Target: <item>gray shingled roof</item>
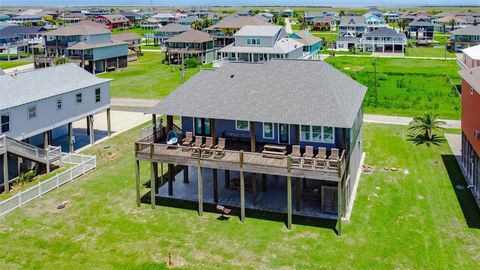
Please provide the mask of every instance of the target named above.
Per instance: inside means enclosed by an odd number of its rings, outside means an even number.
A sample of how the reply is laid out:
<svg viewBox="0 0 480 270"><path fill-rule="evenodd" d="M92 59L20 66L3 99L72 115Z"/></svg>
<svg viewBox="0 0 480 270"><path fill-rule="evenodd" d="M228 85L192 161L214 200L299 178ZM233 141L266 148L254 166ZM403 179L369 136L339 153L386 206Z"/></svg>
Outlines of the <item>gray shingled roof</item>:
<svg viewBox="0 0 480 270"><path fill-rule="evenodd" d="M424 21L414 21L410 23L409 22L409 26L426 27L432 27L434 26L433 23Z"/></svg>
<svg viewBox="0 0 480 270"><path fill-rule="evenodd" d="M351 25L352 20L354 24L356 26L366 26L365 17L361 16L342 16L340 20L340 26L348 26L353 25L352 23Z"/></svg>
<svg viewBox="0 0 480 270"><path fill-rule="evenodd" d="M480 25L475 25L477 26L469 26L462 29L458 29L451 32L452 35L467 35L480 36Z"/></svg>
<svg viewBox="0 0 480 270"><path fill-rule="evenodd" d="M394 30L389 28L383 27L381 28L380 28L371 32L364 34L363 37L405 37L405 35L398 33Z"/></svg>
<svg viewBox="0 0 480 270"><path fill-rule="evenodd" d="M213 29L230 28L239 29L246 25L272 25L266 21L255 16L242 16L231 14L233 15L226 16L216 24L208 28Z"/></svg>
<svg viewBox="0 0 480 270"><path fill-rule="evenodd" d="M162 115L175 115L218 119L243 120L292 124L319 125L346 128L351 128L363 101L367 89L352 79L323 61L291 60L272 60L264 64L228 63L222 67L214 70L204 70L200 72L147 112Z"/></svg>
<svg viewBox="0 0 480 270"><path fill-rule="evenodd" d="M204 32L192 29L192 30L187 31L170 38L165 42L174 42L193 43L203 43L211 41L213 41L213 37L210 35Z"/></svg>
<svg viewBox="0 0 480 270"><path fill-rule="evenodd" d="M87 23L82 22L70 25L69 25L65 27L61 27L56 30L51 31L45 34L47 36L65 36L86 35L94 35L111 33L110 29L106 29L104 25L96 23L91 22Z"/></svg>
<svg viewBox="0 0 480 270"><path fill-rule="evenodd" d="M183 32L193 29L190 27L185 25L181 25L176 23L171 23L166 25L161 28L156 30L156 32Z"/></svg>
<svg viewBox="0 0 480 270"><path fill-rule="evenodd" d="M110 81L110 79L102 79L98 78L77 65L70 63L71 64L60 65L47 68L39 69L29 72L17 74L16 76L6 75L0 76L0 110L6 109L58 95L105 82Z"/></svg>

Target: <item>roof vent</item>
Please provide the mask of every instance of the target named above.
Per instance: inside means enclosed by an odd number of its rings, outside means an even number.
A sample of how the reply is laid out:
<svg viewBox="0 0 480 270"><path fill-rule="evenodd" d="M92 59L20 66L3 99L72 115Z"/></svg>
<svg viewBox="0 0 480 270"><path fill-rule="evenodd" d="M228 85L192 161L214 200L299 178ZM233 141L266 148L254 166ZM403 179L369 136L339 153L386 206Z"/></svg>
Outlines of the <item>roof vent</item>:
<svg viewBox="0 0 480 270"><path fill-rule="evenodd" d="M231 73L230 78L234 78L234 74L232 74Z"/></svg>

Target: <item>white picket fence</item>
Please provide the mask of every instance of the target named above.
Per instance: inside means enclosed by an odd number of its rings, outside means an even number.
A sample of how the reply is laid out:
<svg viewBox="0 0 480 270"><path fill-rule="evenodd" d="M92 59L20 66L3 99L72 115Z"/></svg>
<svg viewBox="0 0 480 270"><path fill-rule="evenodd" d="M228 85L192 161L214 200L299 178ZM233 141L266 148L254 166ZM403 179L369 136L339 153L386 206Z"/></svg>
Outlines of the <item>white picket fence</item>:
<svg viewBox="0 0 480 270"><path fill-rule="evenodd" d="M12 197L1 202L0 203L0 217L40 196L69 182L86 173L87 172L96 168L96 156L91 156L76 154L62 153L62 163L67 164L71 164L74 166L67 170L56 175L24 191L20 192Z"/></svg>

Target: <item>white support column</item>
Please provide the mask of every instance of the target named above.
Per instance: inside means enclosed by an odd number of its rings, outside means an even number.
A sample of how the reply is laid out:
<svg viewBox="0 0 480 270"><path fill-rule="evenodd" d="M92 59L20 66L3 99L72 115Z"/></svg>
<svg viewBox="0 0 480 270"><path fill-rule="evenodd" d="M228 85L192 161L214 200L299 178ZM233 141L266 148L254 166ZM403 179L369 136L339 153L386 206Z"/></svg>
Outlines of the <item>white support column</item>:
<svg viewBox="0 0 480 270"><path fill-rule="evenodd" d="M3 163L4 187L5 192L7 192L8 193L10 191L9 182L8 162L8 155L6 151L3 155Z"/></svg>

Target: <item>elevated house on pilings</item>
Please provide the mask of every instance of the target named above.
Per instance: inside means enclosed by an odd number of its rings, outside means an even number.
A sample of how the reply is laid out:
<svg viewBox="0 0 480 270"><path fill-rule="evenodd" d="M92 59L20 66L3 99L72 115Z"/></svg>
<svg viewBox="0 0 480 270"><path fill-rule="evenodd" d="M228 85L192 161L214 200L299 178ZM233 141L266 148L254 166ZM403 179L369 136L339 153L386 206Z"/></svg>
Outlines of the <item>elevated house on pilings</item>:
<svg viewBox="0 0 480 270"><path fill-rule="evenodd" d="M180 202L198 206L198 211L201 216L204 209L214 209L215 204L230 208L244 220L245 216L259 211L277 214L286 215L289 229L296 217L337 219L348 218L352 209L363 156L362 145L363 102L366 88L323 61L292 60L272 60L264 64L228 63L218 69L201 71L160 103L146 112L154 116L150 134L135 142L137 197L137 202L140 207L140 160L151 163L151 206ZM161 115L166 116L166 124L160 123L156 118ZM181 118L179 127L173 120L177 116ZM157 175L167 166L169 173ZM296 156L298 148L304 157ZM172 144L178 136L179 144ZM218 147L211 149L212 144ZM190 136L193 144L189 144Z"/></svg>

